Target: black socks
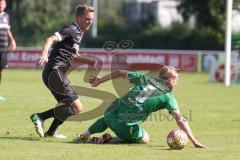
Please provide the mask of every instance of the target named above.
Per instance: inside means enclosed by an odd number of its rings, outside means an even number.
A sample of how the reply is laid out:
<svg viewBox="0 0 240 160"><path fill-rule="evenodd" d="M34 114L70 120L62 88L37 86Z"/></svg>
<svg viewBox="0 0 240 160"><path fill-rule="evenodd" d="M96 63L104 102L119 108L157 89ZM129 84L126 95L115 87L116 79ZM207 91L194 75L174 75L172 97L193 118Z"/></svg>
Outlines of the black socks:
<svg viewBox="0 0 240 160"><path fill-rule="evenodd" d="M51 109L47 111L40 113L38 113L39 118L44 121L49 118L50 118L54 116L54 110L56 108Z"/></svg>
<svg viewBox="0 0 240 160"><path fill-rule="evenodd" d="M54 136L55 132L60 125L63 124L66 119L71 116L74 115L72 108L73 107L71 107L67 105L61 105L63 106L59 106L55 108L39 114L40 119L41 117L41 116L46 119L48 119L45 117L47 117L51 118L48 116L54 117L54 119L52 123L47 132L47 134L52 136L53 134Z"/></svg>

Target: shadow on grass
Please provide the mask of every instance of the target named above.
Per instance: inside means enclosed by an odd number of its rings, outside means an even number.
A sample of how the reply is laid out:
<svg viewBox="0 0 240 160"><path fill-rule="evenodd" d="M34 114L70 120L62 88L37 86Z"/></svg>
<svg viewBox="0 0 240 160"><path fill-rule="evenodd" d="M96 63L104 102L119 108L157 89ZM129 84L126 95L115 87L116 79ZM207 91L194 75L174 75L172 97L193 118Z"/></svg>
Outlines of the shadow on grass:
<svg viewBox="0 0 240 160"><path fill-rule="evenodd" d="M240 122L240 119L236 119L234 120L232 121L234 122Z"/></svg>
<svg viewBox="0 0 240 160"><path fill-rule="evenodd" d="M130 145L127 143L122 143L124 142L118 143L110 143L100 144L87 142L83 142L75 140L71 140L73 141L67 142L65 143L74 144L85 144L98 145Z"/></svg>
<svg viewBox="0 0 240 160"><path fill-rule="evenodd" d="M58 140L60 139L50 138L42 138L38 137L34 134L29 134L25 136L11 135L8 131L7 133L1 134L0 135L0 140L15 140L26 141L30 141L35 142L33 141L49 142L58 142L63 143L65 142Z"/></svg>
<svg viewBox="0 0 240 160"><path fill-rule="evenodd" d="M166 148L166 146L162 145L148 145L146 146L152 149L150 150L172 150L170 148Z"/></svg>
<svg viewBox="0 0 240 160"><path fill-rule="evenodd" d="M0 135L0 139L7 140L18 140L33 141L40 141L41 139L42 138L29 136L24 137L20 136L6 136Z"/></svg>
<svg viewBox="0 0 240 160"><path fill-rule="evenodd" d="M23 136L18 136L0 135L0 140L12 140L29 141L36 142L36 141L40 142L53 143L51 142L60 143L75 144L93 145L99 145L99 147L105 146L118 145L124 145L130 147L149 147L154 150L160 150L164 151L164 150L168 151L172 150L168 148L164 148L164 146L156 145L157 146L152 145L148 145L132 143L116 143L98 144L92 143L80 142L75 140L69 141L61 141L58 139L54 139L54 140L51 138L44 138L34 137L30 135L31 136L21 137Z"/></svg>
<svg viewBox="0 0 240 160"><path fill-rule="evenodd" d="M117 145L123 145L131 147L150 147L151 149L158 150L172 150L168 148L165 148L165 146L159 145L153 145L149 144L145 145L146 144L129 143L110 143L102 144L90 143L82 142L74 140L70 141L62 141L58 139L49 138L45 138L35 137L35 136L31 134L28 136L13 136L6 134L0 134L0 140L14 140L27 141L31 141L48 142L52 143L53 142L61 143L74 144L94 145L106 146Z"/></svg>
<svg viewBox="0 0 240 160"><path fill-rule="evenodd" d="M84 142L73 140L74 141L67 142L65 143L74 144L79 144L94 145L106 146L117 145L123 145L133 147L150 147L151 149L160 150L172 150L169 148L165 148L165 146L161 145L153 145L149 144L145 145L147 144L130 143L123 143L125 142L117 143L110 143L102 144L90 143Z"/></svg>

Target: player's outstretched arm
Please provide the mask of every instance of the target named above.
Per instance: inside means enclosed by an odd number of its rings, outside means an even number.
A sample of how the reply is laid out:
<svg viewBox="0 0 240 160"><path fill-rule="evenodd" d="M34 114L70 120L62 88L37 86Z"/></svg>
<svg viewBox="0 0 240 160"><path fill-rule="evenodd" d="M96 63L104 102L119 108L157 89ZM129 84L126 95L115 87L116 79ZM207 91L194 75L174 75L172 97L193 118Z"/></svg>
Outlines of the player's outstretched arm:
<svg viewBox="0 0 240 160"><path fill-rule="evenodd" d="M94 67L95 69L97 65L97 60L88 58L83 56L78 53L76 53L74 57L74 60L79 63L89 64L90 65Z"/></svg>
<svg viewBox="0 0 240 160"><path fill-rule="evenodd" d="M196 148L203 148L207 147L203 145L204 144L199 143L197 139L194 136L187 121L186 120L182 115L179 110L172 110L171 113L175 119L179 127L185 132Z"/></svg>
<svg viewBox="0 0 240 160"><path fill-rule="evenodd" d="M44 43L42 51L42 54L39 60L39 64L42 65L46 62L48 62L48 53L50 48L53 44L58 42L59 40L57 36L55 35L50 36L49 39L48 37Z"/></svg>
<svg viewBox="0 0 240 160"><path fill-rule="evenodd" d="M111 79L115 79L120 77L125 78L127 77L128 71L126 70L118 70L116 71L115 71L102 77L92 76L91 77L89 80L89 83L94 87L95 87L102 83Z"/></svg>

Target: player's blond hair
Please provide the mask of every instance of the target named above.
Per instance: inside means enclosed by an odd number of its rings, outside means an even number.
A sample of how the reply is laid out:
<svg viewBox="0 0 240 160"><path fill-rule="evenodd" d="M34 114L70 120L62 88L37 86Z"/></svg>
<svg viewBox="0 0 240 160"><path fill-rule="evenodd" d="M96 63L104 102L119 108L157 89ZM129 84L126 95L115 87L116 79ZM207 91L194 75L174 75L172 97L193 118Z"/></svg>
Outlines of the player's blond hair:
<svg viewBox="0 0 240 160"><path fill-rule="evenodd" d="M94 8L85 4L80 4L82 5L77 6L76 12L76 16L80 16L84 15L86 11L89 12L93 12L96 10Z"/></svg>
<svg viewBox="0 0 240 160"><path fill-rule="evenodd" d="M173 85L171 80L174 79L178 80L178 73L180 70L175 68L171 66L167 66L165 65L161 67L159 73L159 78L164 81L165 81L165 83L169 88L171 91L174 87L174 83Z"/></svg>

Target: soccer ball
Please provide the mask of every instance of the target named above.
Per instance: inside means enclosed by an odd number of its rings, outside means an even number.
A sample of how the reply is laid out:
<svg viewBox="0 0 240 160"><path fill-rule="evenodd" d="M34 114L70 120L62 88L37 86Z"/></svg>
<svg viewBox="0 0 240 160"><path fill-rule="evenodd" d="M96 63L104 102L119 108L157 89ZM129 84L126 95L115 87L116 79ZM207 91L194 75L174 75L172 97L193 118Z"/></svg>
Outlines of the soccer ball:
<svg viewBox="0 0 240 160"><path fill-rule="evenodd" d="M186 147L188 140L188 138L185 132L179 129L175 129L173 130L168 134L167 139L167 143L170 148L174 150L180 150L184 148L185 145Z"/></svg>

